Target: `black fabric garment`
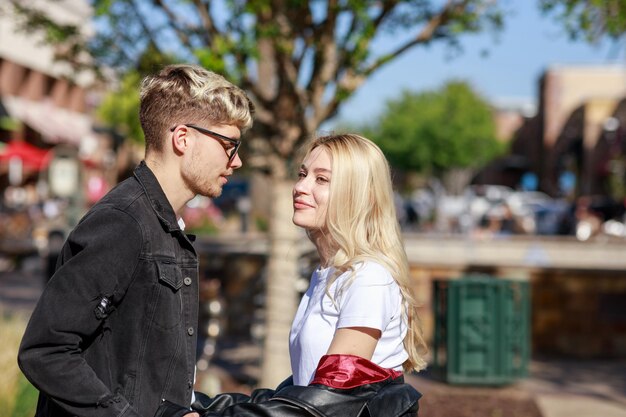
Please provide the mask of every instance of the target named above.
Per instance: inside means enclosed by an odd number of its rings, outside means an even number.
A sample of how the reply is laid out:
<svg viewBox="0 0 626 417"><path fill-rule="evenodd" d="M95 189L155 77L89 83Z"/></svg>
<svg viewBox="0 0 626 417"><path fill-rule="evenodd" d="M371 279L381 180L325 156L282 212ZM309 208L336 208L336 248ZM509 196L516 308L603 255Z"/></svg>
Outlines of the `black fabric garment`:
<svg viewBox="0 0 626 417"><path fill-rule="evenodd" d="M421 394L411 386L405 383L403 377L365 385L350 389L338 389L320 385L299 386L289 385L273 390L263 389L254 391L251 396L240 394L221 394L212 398L196 392L197 399L192 408L203 417L399 417L413 417L417 416ZM165 400L155 417L180 417L185 409Z"/></svg>
<svg viewBox="0 0 626 417"><path fill-rule="evenodd" d="M198 309L198 259L191 242L179 227L175 214L156 178L143 161L134 172L134 176L120 183L89 211L70 234L62 249L55 272L46 287L31 317L20 347L18 362L24 374L40 392L36 417L84 417L153 416L164 397L181 404L190 404L193 387Z"/></svg>

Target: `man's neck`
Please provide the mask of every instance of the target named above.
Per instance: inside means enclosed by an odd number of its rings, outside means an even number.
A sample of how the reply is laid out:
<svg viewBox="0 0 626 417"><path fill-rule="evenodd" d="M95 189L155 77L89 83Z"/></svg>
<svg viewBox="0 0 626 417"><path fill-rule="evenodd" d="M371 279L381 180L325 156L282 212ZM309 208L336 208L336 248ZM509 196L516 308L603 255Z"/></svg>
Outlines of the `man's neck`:
<svg viewBox="0 0 626 417"><path fill-rule="evenodd" d="M157 179L163 191L177 216L180 217L186 203L194 197L184 184L179 173L178 167L164 160L146 157L145 162Z"/></svg>

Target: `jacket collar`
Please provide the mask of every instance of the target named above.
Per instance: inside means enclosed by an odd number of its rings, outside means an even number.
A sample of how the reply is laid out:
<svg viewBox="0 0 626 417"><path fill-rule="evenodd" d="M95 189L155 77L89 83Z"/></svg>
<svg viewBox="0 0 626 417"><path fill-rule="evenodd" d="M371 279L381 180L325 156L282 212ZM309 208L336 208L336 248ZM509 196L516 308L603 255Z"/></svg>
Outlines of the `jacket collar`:
<svg viewBox="0 0 626 417"><path fill-rule="evenodd" d="M404 382L403 376L394 379L390 379L349 389L337 389L322 385L296 386L288 386L277 392L272 396L271 400L294 404L306 410L312 410L309 414L325 417L343 416L341 417L376 416L397 417L409 415L417 415L421 394L410 385ZM365 407L368 411L364 412Z"/></svg>
<svg viewBox="0 0 626 417"><path fill-rule="evenodd" d="M149 201L158 218L168 232L179 231L181 230L174 211L155 175L145 163L145 160L141 162L134 171L134 175L145 191Z"/></svg>

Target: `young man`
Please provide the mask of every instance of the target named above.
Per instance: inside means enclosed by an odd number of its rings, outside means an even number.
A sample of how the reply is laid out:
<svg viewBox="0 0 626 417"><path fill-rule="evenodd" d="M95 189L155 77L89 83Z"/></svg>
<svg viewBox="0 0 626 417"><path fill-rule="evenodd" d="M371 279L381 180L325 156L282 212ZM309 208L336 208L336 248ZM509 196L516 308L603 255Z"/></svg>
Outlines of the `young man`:
<svg viewBox="0 0 626 417"><path fill-rule="evenodd" d="M18 361L23 372L40 392L36 417L153 416L163 399L190 406L193 391L198 304L198 259L180 216L186 203L198 194L210 197L218 197L228 178L242 163L237 153L241 134L252 125L253 106L243 91L216 74L192 65L173 65L146 79L142 82L140 117L146 143L145 161L136 168L134 176L121 183L92 208L70 234L58 259L56 271L43 293L32 315L21 344Z"/></svg>

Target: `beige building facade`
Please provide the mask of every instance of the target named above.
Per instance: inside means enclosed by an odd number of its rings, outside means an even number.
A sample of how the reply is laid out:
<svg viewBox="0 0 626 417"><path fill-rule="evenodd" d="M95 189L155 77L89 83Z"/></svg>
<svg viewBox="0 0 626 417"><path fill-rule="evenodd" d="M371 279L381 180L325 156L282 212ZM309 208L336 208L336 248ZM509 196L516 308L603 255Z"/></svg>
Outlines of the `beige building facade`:
<svg viewBox="0 0 626 417"><path fill-rule="evenodd" d="M20 30L20 18L7 1L0 4L0 97L6 116L14 119L35 132L15 132L23 140L32 141L35 145L42 146L58 143L69 143L78 147L83 139L91 133L91 119L88 115L88 92L94 77L86 73L74 76L69 65L55 61L55 48L45 44L42 35L35 33L26 33ZM39 1L30 2L58 23L85 24L90 20L91 10L85 0L64 0L60 2ZM88 33L88 27L84 25L84 32ZM31 136L24 138L24 134Z"/></svg>
<svg viewBox="0 0 626 417"><path fill-rule="evenodd" d="M602 192L599 164L603 157L599 143L604 134L605 123L612 117L620 100L626 96L626 69L622 66L585 66L575 67L555 66L548 69L542 78L541 85L540 116L545 157L543 161L542 183L548 192L554 193L558 192L559 175L566 169L573 170L578 177L577 194L593 194ZM575 166L565 166L569 163Z"/></svg>
<svg viewBox="0 0 626 417"><path fill-rule="evenodd" d="M621 140L621 124L617 111L626 93L626 68L620 65L602 66L583 65L579 66L554 65L547 68L538 82L538 107L536 116L526 118L512 138L510 153L527 161L523 170L537 174L539 189L553 196L573 197L608 193L608 166L612 157L607 141ZM567 188L565 178L572 188Z"/></svg>

